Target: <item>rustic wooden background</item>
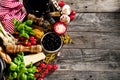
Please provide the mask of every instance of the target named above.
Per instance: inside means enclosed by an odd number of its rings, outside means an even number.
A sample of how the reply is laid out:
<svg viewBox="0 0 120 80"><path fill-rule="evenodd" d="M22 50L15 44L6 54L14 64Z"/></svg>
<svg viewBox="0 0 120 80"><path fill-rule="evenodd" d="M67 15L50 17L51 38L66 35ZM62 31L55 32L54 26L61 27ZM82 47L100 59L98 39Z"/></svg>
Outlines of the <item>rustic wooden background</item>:
<svg viewBox="0 0 120 80"><path fill-rule="evenodd" d="M59 69L51 75L44 79L45 80L120 80L120 12L120 0L63 0L72 7L72 9L73 9L77 11L76 18L74 21L69 24L69 30L68 32L70 36L71 36L73 40L73 44L67 45L66 45L63 47L61 56L60 56L58 61Z"/></svg>

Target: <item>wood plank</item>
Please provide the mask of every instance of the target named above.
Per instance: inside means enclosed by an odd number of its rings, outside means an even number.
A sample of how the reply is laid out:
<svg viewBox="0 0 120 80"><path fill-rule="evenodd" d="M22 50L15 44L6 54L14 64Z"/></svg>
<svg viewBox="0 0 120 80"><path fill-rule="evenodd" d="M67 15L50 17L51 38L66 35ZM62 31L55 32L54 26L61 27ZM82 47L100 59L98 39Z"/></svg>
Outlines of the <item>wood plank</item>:
<svg viewBox="0 0 120 80"><path fill-rule="evenodd" d="M93 33L89 32L84 32L86 33L82 32L69 32L69 34L73 40L73 44L70 44L64 45L63 49L64 48L71 48L69 49L74 48L94 48L95 43L94 45L95 40L94 42L94 40Z"/></svg>
<svg viewBox="0 0 120 80"><path fill-rule="evenodd" d="M80 48L94 48L98 49L96 48L101 49L120 49L119 44L120 46L120 33L103 33L89 32L69 32L69 34L73 40L73 44L64 45L63 49L64 48L68 48L70 49L73 48L71 49L77 48L75 49Z"/></svg>
<svg viewBox="0 0 120 80"><path fill-rule="evenodd" d="M50 75L46 78L43 80L119 80L120 78L120 72L115 72L107 71L101 72L97 71L99 72L95 71L96 72L92 71L71 71L67 70L69 71L57 71L55 72L51 75Z"/></svg>
<svg viewBox="0 0 120 80"><path fill-rule="evenodd" d="M60 52L62 52L61 56L58 59L59 69L57 70L61 70L63 71L67 70L80 71L120 71L120 50L116 50L104 49L81 49L83 50L77 49L64 49Z"/></svg>
<svg viewBox="0 0 120 80"><path fill-rule="evenodd" d="M114 13L96 13L96 17L97 15L100 19L100 20L113 19L120 19L120 13L116 13L112 12Z"/></svg>
<svg viewBox="0 0 120 80"><path fill-rule="evenodd" d="M80 62L80 61L76 59L77 60L60 60L60 63L58 63L59 68L58 69L58 70L63 71L71 70L76 71L116 71L120 72L120 62L109 62L111 61L107 62L93 62L95 61L89 62Z"/></svg>
<svg viewBox="0 0 120 80"><path fill-rule="evenodd" d="M82 53L81 49L63 49L61 50L61 54L59 58L60 59L68 60L71 59L82 59L83 55L82 57Z"/></svg>
<svg viewBox="0 0 120 80"><path fill-rule="evenodd" d="M120 62L120 50L116 50L106 49L82 49L83 52L87 60L86 59L86 61L90 60L88 61L97 61L95 62L99 61L103 61L106 62L104 61L109 62ZM89 59L87 59L87 58L88 58ZM84 60L85 60L85 59L84 58Z"/></svg>
<svg viewBox="0 0 120 80"><path fill-rule="evenodd" d="M120 6L120 1L118 0L64 0L66 4L69 4L72 8L73 9L77 11L78 12L120 12L120 8L119 4Z"/></svg>
<svg viewBox="0 0 120 80"><path fill-rule="evenodd" d="M120 26L119 28L120 24L120 14L118 13L79 13L76 15L76 19L70 23L68 27L69 27L68 31L73 32L77 32L81 31L81 32L85 31L90 32L90 31L94 32L92 31L97 32L120 32Z"/></svg>
<svg viewBox="0 0 120 80"><path fill-rule="evenodd" d="M95 24L95 21L97 25L98 22L105 21L112 21L116 20L116 21L120 19L120 14L118 13L77 13L75 17L75 20L71 22L70 21L70 25L76 25L85 24L86 21L86 24L93 23Z"/></svg>
<svg viewBox="0 0 120 80"><path fill-rule="evenodd" d="M62 49L61 52L61 56L58 58L61 60L70 60L82 62L120 62L120 50L116 50L106 49Z"/></svg>
<svg viewBox="0 0 120 80"><path fill-rule="evenodd" d="M69 25L81 25L81 24L86 24L87 25L87 24L91 24L92 21L100 20L98 19L98 17L96 16L96 13L77 13L75 17L75 20L71 22L71 21ZM91 21L91 20L93 20Z"/></svg>
<svg viewBox="0 0 120 80"><path fill-rule="evenodd" d="M120 49L120 33L94 33L95 43L95 48L103 48L116 49Z"/></svg>

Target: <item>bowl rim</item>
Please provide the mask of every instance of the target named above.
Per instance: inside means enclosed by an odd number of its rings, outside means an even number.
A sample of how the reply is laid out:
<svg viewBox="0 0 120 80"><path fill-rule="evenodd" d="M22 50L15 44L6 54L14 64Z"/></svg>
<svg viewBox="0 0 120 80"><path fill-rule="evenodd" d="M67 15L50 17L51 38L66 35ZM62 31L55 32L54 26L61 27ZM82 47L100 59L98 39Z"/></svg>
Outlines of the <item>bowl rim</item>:
<svg viewBox="0 0 120 80"><path fill-rule="evenodd" d="M57 34L54 32L48 32L46 33L45 33L41 39L41 45L43 50L48 53L53 53L57 52L62 48L63 44L62 38ZM50 34L53 33L54 33L59 36L60 40L61 40L61 44L59 48L53 51L48 51L50 50L45 49L42 43L43 39L46 35Z"/></svg>

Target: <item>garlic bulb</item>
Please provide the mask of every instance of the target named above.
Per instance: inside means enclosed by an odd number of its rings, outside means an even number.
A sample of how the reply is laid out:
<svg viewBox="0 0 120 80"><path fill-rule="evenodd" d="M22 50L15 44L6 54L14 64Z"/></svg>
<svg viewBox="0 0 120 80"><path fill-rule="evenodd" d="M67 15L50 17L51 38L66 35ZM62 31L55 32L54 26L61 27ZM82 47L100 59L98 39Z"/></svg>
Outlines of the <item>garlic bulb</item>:
<svg viewBox="0 0 120 80"><path fill-rule="evenodd" d="M60 21L66 23L67 25L70 21L70 17L67 15L63 14L60 18Z"/></svg>
<svg viewBox="0 0 120 80"><path fill-rule="evenodd" d="M62 14L70 15L71 11L72 11L69 5L64 5L62 9Z"/></svg>
<svg viewBox="0 0 120 80"><path fill-rule="evenodd" d="M11 45L16 44L17 41L18 40L14 38L10 33L5 31L1 23L0 24L0 38L2 38L4 46L5 45Z"/></svg>

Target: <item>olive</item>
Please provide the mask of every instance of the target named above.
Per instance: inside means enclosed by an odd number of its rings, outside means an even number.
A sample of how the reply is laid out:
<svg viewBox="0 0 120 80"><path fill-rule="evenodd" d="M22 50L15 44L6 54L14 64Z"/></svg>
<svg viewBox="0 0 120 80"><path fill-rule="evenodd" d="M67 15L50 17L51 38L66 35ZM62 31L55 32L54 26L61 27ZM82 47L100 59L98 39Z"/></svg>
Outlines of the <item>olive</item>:
<svg viewBox="0 0 120 80"><path fill-rule="evenodd" d="M51 51L57 50L60 46L61 44L61 38L59 37L60 36L55 33L49 33L51 34L46 34L48 35L44 36L42 43L45 49Z"/></svg>

